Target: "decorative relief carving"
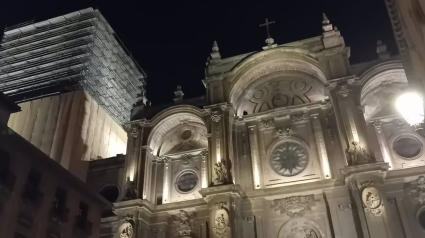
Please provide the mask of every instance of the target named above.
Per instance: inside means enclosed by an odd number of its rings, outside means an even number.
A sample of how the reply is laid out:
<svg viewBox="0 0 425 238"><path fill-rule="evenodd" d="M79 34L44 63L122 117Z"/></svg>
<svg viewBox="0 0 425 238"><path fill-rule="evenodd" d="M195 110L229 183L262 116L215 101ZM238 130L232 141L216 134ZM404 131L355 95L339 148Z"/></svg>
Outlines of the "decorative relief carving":
<svg viewBox="0 0 425 238"><path fill-rule="evenodd" d="M270 120L264 120L260 122L260 127L269 128L269 127L274 125L274 121L272 119Z"/></svg>
<svg viewBox="0 0 425 238"><path fill-rule="evenodd" d="M247 107L243 109L249 112L249 114L254 113L264 112L275 108L284 107L303 104L308 103L315 100L309 97L313 97L317 91L313 86L313 84L307 80L303 79L298 79L296 80L283 80L265 83L252 90L250 90L248 95L250 104L245 106Z"/></svg>
<svg viewBox="0 0 425 238"><path fill-rule="evenodd" d="M204 150L199 154L204 158L208 156L208 151L206 150Z"/></svg>
<svg viewBox="0 0 425 238"><path fill-rule="evenodd" d="M217 209L215 216L214 222L215 226L213 229L213 231L217 237L218 238L223 238L227 237L227 233L230 231L229 222L229 215L226 208L227 202L223 201L216 203Z"/></svg>
<svg viewBox="0 0 425 238"><path fill-rule="evenodd" d="M349 203L345 203L347 204L339 204L339 206L338 204L339 210L344 211L350 210L352 209L352 205Z"/></svg>
<svg viewBox="0 0 425 238"><path fill-rule="evenodd" d="M307 195L305 196L294 196L281 199L274 200L274 205L270 207L273 208L276 212L279 211L281 215L282 214L286 214L291 217L295 216L297 214L301 215L306 211L310 211L312 207L316 205L316 201L314 195Z"/></svg>
<svg viewBox="0 0 425 238"><path fill-rule="evenodd" d="M141 128L139 124L135 123L133 124L126 124L125 123L124 128L132 137L137 138L141 130Z"/></svg>
<svg viewBox="0 0 425 238"><path fill-rule="evenodd" d="M294 131L290 128L292 127L287 127L286 129L282 129L282 128L277 129L276 134L279 138L283 139L290 138L292 136L293 132Z"/></svg>
<svg viewBox="0 0 425 238"><path fill-rule="evenodd" d="M188 154L184 154L184 156L183 154L181 158L182 160L182 164L185 165L189 165L190 163L191 157L192 156Z"/></svg>
<svg viewBox="0 0 425 238"><path fill-rule="evenodd" d="M169 157L164 157L162 161L164 162L164 164L168 166L170 164L171 158Z"/></svg>
<svg viewBox="0 0 425 238"><path fill-rule="evenodd" d="M121 226L119 228L119 237L122 238L133 238L133 224L132 226L133 219L133 215L130 215L128 214L123 218Z"/></svg>
<svg viewBox="0 0 425 238"><path fill-rule="evenodd" d="M370 123L374 126L374 127L377 132L377 133L381 133L382 131L382 127L381 129L382 123L380 120L375 120Z"/></svg>
<svg viewBox="0 0 425 238"><path fill-rule="evenodd" d="M221 162L217 162L214 166L215 175L216 175L215 181L216 183L214 184L223 184L227 182L227 170L223 160Z"/></svg>
<svg viewBox="0 0 425 238"><path fill-rule="evenodd" d="M366 149L362 148L357 142L352 142L350 148L347 149L346 152L351 163L351 165L355 165L368 163L372 161L372 157L367 153Z"/></svg>
<svg viewBox="0 0 425 238"><path fill-rule="evenodd" d="M368 181L361 184L361 194L363 205L363 206L367 212L368 211L371 215L375 216L379 216L382 215L383 207L384 207L382 199L380 196L378 189L374 188L374 183L370 181Z"/></svg>
<svg viewBox="0 0 425 238"><path fill-rule="evenodd" d="M292 114L292 118L291 116L293 122L297 122L301 121L305 119L305 116L302 112L301 114L293 115Z"/></svg>
<svg viewBox="0 0 425 238"><path fill-rule="evenodd" d="M348 84L343 84L345 85L341 85L336 93L336 94L341 96L343 97L347 97L352 90L349 88Z"/></svg>
<svg viewBox="0 0 425 238"><path fill-rule="evenodd" d="M243 155L245 158L248 154L247 142L246 141L242 141L242 147Z"/></svg>
<svg viewBox="0 0 425 238"><path fill-rule="evenodd" d="M217 110L212 110L211 112L210 119L215 122L217 123L218 122L222 119L222 113L221 111L216 109Z"/></svg>
<svg viewBox="0 0 425 238"><path fill-rule="evenodd" d="M309 227L305 226L300 226L293 228L290 232L287 237L290 238L319 238L319 237L315 231Z"/></svg>
<svg viewBox="0 0 425 238"><path fill-rule="evenodd" d="M406 184L405 187L405 192L410 196L417 200L421 205L425 203L425 178L424 176L420 176L418 179Z"/></svg>
<svg viewBox="0 0 425 238"><path fill-rule="evenodd" d="M194 221L195 213L189 212L183 211L185 210L181 210L180 209L179 214L173 216L173 220L177 223L178 227L177 229L180 237L190 237L191 231L194 226Z"/></svg>

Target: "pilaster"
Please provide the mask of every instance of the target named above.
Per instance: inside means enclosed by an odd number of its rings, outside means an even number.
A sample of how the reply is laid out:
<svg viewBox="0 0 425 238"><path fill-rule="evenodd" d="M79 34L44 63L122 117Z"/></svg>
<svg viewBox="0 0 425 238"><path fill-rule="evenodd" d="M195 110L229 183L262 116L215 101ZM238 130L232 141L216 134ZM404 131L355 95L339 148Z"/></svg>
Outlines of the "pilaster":
<svg viewBox="0 0 425 238"><path fill-rule="evenodd" d="M382 156L384 162L388 163L390 167L389 169L393 169L391 155L390 150L387 139L386 139L381 127L382 127L382 122L379 120L375 120L370 122L373 127L378 140L378 142Z"/></svg>
<svg viewBox="0 0 425 238"><path fill-rule="evenodd" d="M315 135L316 144L320 161L321 166L323 175L323 178L327 179L331 179L332 177L326 146L322 127L319 112L316 108L316 110L311 110L310 115L313 127L314 137Z"/></svg>

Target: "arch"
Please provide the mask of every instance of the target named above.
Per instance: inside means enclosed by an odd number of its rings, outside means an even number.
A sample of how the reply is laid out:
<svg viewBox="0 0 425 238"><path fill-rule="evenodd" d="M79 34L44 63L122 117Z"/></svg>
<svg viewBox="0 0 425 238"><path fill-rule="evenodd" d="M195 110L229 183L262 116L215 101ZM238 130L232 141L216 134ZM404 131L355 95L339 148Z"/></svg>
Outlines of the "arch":
<svg viewBox="0 0 425 238"><path fill-rule="evenodd" d="M230 103L235 103L243 92L248 88L251 83L264 76L276 72L285 71L302 72L312 76L324 84L327 82L327 78L324 72L320 69L318 61L312 57L312 56L308 51L289 47L281 47L274 49L257 53L248 57L233 68L228 74L228 79L230 84L228 96Z"/></svg>
<svg viewBox="0 0 425 238"><path fill-rule="evenodd" d="M321 227L315 222L314 221L304 217L299 217L297 218L292 218L284 224L281 228L278 233L278 238L284 238L301 237L322 238L326 238L326 235Z"/></svg>
<svg viewBox="0 0 425 238"><path fill-rule="evenodd" d="M397 95L408 86L407 78L404 71L402 63L399 61L389 61L377 65L364 72L360 77L359 83L362 87L358 99L360 103L365 109L364 116L366 120L370 120L372 118L382 114L389 115L398 113L394 110L393 103L396 95Z"/></svg>
<svg viewBox="0 0 425 238"><path fill-rule="evenodd" d="M153 128L150 133L148 139L147 144L152 150L152 154L159 155L159 153L162 143L167 135L174 130L183 123L186 123L193 126L205 128L206 131L205 123L201 115L201 111L197 108L192 106L185 105L183 106L176 106L162 112L155 116L152 120L152 124Z"/></svg>

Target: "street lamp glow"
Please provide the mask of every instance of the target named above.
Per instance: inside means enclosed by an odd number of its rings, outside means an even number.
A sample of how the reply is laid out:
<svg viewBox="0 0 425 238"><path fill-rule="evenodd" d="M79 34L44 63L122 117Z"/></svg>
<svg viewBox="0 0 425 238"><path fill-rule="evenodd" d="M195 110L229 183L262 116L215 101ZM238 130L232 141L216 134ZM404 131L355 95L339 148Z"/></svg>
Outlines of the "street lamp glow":
<svg viewBox="0 0 425 238"><path fill-rule="evenodd" d="M395 106L398 111L410 125L417 125L423 122L424 118L423 98L422 97L419 93L415 92L406 92L402 94L396 99Z"/></svg>

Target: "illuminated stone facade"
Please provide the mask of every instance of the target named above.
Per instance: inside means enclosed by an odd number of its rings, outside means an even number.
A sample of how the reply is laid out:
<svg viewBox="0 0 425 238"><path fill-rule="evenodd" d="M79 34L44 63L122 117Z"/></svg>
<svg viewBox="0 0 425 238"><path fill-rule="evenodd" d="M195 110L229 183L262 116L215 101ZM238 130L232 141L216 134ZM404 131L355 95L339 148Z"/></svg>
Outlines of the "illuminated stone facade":
<svg viewBox="0 0 425 238"><path fill-rule="evenodd" d="M340 33L324 15L323 35L283 45L270 44L261 51L222 59L216 42L207 64L205 81L206 97L185 100L179 88L174 104L157 108L146 107L126 126L128 133L127 153L124 166L117 166L115 185L121 190L115 204L115 215L102 220L102 237L208 237L227 238L245 237L312 238L338 237L342 238L425 237L424 181L425 169L424 141L394 110L392 102L397 93L408 85L400 59L389 55L384 44L379 42L377 60L354 65L349 64L350 48L346 46ZM102 175L92 176L97 184L102 184Z"/></svg>

